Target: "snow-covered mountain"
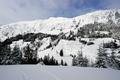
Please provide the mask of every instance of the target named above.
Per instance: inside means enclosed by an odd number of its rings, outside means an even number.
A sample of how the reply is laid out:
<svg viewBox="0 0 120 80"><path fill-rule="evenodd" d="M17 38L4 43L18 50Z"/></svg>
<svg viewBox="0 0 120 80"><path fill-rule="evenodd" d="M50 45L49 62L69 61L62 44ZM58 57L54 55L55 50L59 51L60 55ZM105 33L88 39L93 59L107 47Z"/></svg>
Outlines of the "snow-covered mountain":
<svg viewBox="0 0 120 80"><path fill-rule="evenodd" d="M43 33L52 34L58 34L62 32L65 33L72 31L76 31L77 28L84 26L82 25L84 25L96 22L102 23L106 23L110 20L111 20L116 23L118 23L118 22L120 18L120 10L101 10L97 11L83 15L77 17L71 18L64 18L60 17L56 18L51 18L44 20L27 21L18 22L10 24L4 25L0 27L0 37L1 41L3 41L9 37L9 38L15 36L19 34L34 33L39 33L39 32ZM77 25L78 25L77 27L76 29L76 24Z"/></svg>
<svg viewBox="0 0 120 80"><path fill-rule="evenodd" d="M38 56L39 58L43 57L46 55L54 56L58 61L60 63L61 60L64 60L69 65L71 65L72 61L73 55L77 55L81 50L82 47L83 55L83 56L87 57L91 63L94 62L95 62L100 44L109 42L114 40L109 33L115 32L118 36L119 29L120 17L120 10L100 10L98 11L97 11L83 15L77 17L71 18L64 18L60 17L56 18L51 18L44 20L26 21L18 22L1 26L0 29L0 37L1 45L9 44L12 48L13 47L16 45L20 45L18 46L22 49L21 50L28 44L29 44L33 47L37 47L39 49L37 50ZM61 57L59 54L61 50L63 50L64 56ZM111 28L110 26L112 25L112 27L117 26L117 30L110 30L114 28ZM116 42L119 46L119 40L116 40ZM94 29L94 34L92 34L92 33ZM97 36L97 38L96 39L95 32ZM118 52L119 50L120 49L116 50ZM110 27L110 28L109 30L108 27ZM81 36L85 35L84 36L84 37ZM32 43L30 42L33 41ZM96 24L97 22L97 26ZM97 27L97 31L96 29ZM39 47L38 45L39 43Z"/></svg>

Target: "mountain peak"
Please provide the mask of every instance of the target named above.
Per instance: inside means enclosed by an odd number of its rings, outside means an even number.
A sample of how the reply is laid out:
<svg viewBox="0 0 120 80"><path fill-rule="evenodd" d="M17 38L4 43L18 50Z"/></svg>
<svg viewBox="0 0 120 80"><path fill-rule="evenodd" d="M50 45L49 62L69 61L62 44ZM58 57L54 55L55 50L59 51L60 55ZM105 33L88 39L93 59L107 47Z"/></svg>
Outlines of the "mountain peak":
<svg viewBox="0 0 120 80"><path fill-rule="evenodd" d="M52 17L48 19L42 20L27 21L23 21L10 24L4 25L0 27L0 37L2 40L0 41L3 41L9 37L15 36L19 34L32 33L37 33L42 32L40 33L54 34L58 34L62 32L65 33L75 29L75 26L78 25L78 27L82 27L84 25L96 22L101 23L107 23L109 19L110 20L111 20L116 23L117 23L118 19L120 19L120 9L116 10L118 9L115 9L111 10L101 10L85 14L85 15L78 16L73 18L69 18L57 17L58 18Z"/></svg>

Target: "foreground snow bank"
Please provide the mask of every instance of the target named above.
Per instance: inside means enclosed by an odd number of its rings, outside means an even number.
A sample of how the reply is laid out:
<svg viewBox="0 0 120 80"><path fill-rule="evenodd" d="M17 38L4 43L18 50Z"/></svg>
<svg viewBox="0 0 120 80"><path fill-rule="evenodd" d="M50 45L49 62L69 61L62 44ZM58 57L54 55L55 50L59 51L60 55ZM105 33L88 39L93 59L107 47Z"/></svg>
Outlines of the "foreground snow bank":
<svg viewBox="0 0 120 80"><path fill-rule="evenodd" d="M0 80L119 80L120 78L119 73L120 75L120 71L116 70L108 69L104 69L90 68L86 68L74 67L70 67L54 66L48 66L32 65L17 65L13 66L0 66Z"/></svg>

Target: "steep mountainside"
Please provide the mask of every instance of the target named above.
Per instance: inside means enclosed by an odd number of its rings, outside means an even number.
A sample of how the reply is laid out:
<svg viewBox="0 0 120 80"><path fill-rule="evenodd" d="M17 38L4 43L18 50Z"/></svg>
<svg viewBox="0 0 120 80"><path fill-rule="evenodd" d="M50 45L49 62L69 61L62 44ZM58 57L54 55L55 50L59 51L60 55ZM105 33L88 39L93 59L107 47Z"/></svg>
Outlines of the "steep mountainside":
<svg viewBox="0 0 120 80"><path fill-rule="evenodd" d="M101 10L99 11L98 11L90 13L83 15L73 18L64 18L60 17L56 18L51 18L44 20L28 21L19 22L6 25L1 26L0 29L0 37L1 41L3 41L9 37L10 39L10 37L14 37L19 34L35 33L38 33L42 32L40 33L53 34L58 34L62 32L65 33L72 31L74 31L74 32L78 30L78 29L84 25L94 23L96 22L101 23L106 23L110 21L112 21L116 24L119 24L120 18L120 10Z"/></svg>

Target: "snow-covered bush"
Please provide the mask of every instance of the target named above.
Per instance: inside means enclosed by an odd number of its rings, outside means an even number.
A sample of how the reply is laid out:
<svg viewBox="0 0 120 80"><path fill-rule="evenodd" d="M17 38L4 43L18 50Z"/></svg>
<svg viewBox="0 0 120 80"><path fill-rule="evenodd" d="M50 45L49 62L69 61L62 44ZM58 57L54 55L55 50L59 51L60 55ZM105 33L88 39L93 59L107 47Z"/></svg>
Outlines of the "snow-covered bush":
<svg viewBox="0 0 120 80"><path fill-rule="evenodd" d="M81 52L79 53L78 53L77 57L74 56L72 61L72 65L75 66L84 67L88 67L89 66L89 62L87 58L85 56L84 58L82 52Z"/></svg>

